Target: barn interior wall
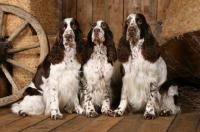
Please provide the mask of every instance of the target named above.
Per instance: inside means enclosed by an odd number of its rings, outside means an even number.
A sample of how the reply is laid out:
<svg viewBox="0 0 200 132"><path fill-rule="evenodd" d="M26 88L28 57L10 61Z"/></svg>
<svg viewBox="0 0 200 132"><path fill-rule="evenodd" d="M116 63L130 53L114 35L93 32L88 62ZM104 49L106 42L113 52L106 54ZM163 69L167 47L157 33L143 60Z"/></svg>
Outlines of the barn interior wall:
<svg viewBox="0 0 200 132"><path fill-rule="evenodd" d="M114 35L114 40L117 47L118 40L120 39L122 32L124 24L124 22L127 16L132 13L140 13L144 14L146 18L148 23L150 24L152 31L160 44L161 44L165 41L161 39L159 35L161 31L161 25L165 19L166 11L169 5L170 1L171 0L100 0L64 0L62 1L63 5L63 16L62 14L63 19L67 17L72 17L76 18L79 22L85 38L86 38L87 34L88 33L93 22L97 21L98 20L103 20L107 22L110 28Z"/></svg>

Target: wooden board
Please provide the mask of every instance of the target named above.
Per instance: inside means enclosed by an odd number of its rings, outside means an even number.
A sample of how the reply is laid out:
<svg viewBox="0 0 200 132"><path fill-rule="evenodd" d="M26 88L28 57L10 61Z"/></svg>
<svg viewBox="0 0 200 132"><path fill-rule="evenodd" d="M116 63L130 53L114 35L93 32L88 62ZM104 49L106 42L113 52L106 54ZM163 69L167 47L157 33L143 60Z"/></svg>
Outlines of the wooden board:
<svg viewBox="0 0 200 132"><path fill-rule="evenodd" d="M173 124L169 127L168 131L171 132L175 131L178 132L195 132L197 129L198 123L199 125L200 115L198 114L181 114L177 115L177 116L173 122Z"/></svg>
<svg viewBox="0 0 200 132"><path fill-rule="evenodd" d="M61 120L53 120L49 118L46 119L38 123L33 125L34 126L28 127L29 128L23 130L23 132L34 132L38 130L43 131L49 131L56 128L57 127L63 124L68 121L73 119L79 115L77 114L64 114L63 119Z"/></svg>
<svg viewBox="0 0 200 132"><path fill-rule="evenodd" d="M119 39L120 39L122 35L123 25L124 21L123 18L123 1L121 0L114 0L116 1L110 0L105 0L107 1L106 5L107 3L106 17L106 19L105 17L107 23L108 23L110 30L113 32L115 45L117 47Z"/></svg>
<svg viewBox="0 0 200 132"><path fill-rule="evenodd" d="M90 132L95 131L99 132L102 131L102 132L105 131L103 132L107 131L114 125L122 119L125 118L123 117L125 116L116 118L105 116L101 116L97 118L95 118L97 119L93 121L86 126L85 126L78 131L81 132L87 132L92 131ZM102 125L99 125L100 124Z"/></svg>
<svg viewBox="0 0 200 132"><path fill-rule="evenodd" d="M60 131L68 131L70 132L75 131L73 132L77 131L83 127L88 125L88 124L96 119L97 118L88 118L84 115L81 115L77 117L72 120L69 121L63 124L58 128L54 129L53 132Z"/></svg>
<svg viewBox="0 0 200 132"><path fill-rule="evenodd" d="M86 38L88 33L90 30L92 23L92 0L77 0L77 20L79 21L81 29L83 31L83 35L85 39Z"/></svg>

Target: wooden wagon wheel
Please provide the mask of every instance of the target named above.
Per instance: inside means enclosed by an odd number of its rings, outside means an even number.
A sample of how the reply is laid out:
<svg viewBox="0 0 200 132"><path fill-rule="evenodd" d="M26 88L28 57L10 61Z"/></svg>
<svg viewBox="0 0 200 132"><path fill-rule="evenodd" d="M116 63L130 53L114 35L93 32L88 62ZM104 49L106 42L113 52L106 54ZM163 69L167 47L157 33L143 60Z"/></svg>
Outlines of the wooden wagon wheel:
<svg viewBox="0 0 200 132"><path fill-rule="evenodd" d="M16 66L30 72L34 75L35 71L35 70L16 61L11 58L7 57L8 56L11 54L13 54L27 50L38 47L40 48L40 52L39 63L41 63L49 52L49 46L47 38L45 33L42 27L38 21L30 14L24 10L18 7L13 6L4 4L0 4L0 41L3 37L2 32L3 34L3 29L4 19L5 15L10 14L17 16L24 20L24 22L17 30L12 33L4 43L0 43L1 47L2 45L5 47L11 47L12 45L12 43L27 26L31 26L36 32L37 33L37 37L39 41L38 43L32 44L18 48L8 48L3 52L5 53L0 53L0 56L4 56L4 60L14 66ZM22 88L18 87L17 84L12 77L12 75L7 69L6 65L3 64L5 63L0 63L0 67L3 72L8 80L12 87L12 89L16 91L15 94L11 95L6 97L0 98L0 107L3 106L10 104L20 99L26 87Z"/></svg>

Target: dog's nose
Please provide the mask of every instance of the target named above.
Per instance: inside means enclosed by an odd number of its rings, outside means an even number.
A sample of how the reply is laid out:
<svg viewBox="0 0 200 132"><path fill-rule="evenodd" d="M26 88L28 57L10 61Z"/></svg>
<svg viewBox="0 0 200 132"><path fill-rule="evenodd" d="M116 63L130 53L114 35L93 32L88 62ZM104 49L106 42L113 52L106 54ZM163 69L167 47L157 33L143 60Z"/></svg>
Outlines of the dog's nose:
<svg viewBox="0 0 200 132"><path fill-rule="evenodd" d="M99 28L95 28L94 31L94 35L97 36L99 35L100 29Z"/></svg>
<svg viewBox="0 0 200 132"><path fill-rule="evenodd" d="M70 34L66 34L65 37L67 41L70 41L72 39L72 35Z"/></svg>
<svg viewBox="0 0 200 132"><path fill-rule="evenodd" d="M128 30L129 35L132 36L135 34L136 30L134 27L129 27Z"/></svg>

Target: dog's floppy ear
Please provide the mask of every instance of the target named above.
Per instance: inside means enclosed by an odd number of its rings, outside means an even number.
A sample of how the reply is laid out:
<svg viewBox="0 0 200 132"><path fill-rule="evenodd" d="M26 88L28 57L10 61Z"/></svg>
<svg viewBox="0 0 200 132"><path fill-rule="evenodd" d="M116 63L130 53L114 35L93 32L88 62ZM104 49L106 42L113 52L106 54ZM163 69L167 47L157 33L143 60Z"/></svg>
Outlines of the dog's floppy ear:
<svg viewBox="0 0 200 132"><path fill-rule="evenodd" d="M104 26L103 27L105 30L104 29L105 33L105 41L103 43L107 48L107 53L108 61L111 62L115 62L117 59L117 55L114 41L113 38L114 40L113 34L109 27L107 23L104 22Z"/></svg>
<svg viewBox="0 0 200 132"><path fill-rule="evenodd" d="M62 35L64 31L62 29L62 27L61 27L57 34L56 40L53 46L52 47L48 57L48 60L53 64L57 64L63 61L64 57L64 50L63 39Z"/></svg>
<svg viewBox="0 0 200 132"><path fill-rule="evenodd" d="M145 60L147 60L151 62L152 63L154 63L160 56L160 48L158 43L152 33L151 30L150 26L147 24L146 23L144 34L144 41L142 47L142 54Z"/></svg>
<svg viewBox="0 0 200 132"><path fill-rule="evenodd" d="M117 51L117 57L119 61L123 63L128 61L128 59L131 54L130 45L126 38L126 34L128 26L129 25L125 24L122 36L119 41Z"/></svg>

